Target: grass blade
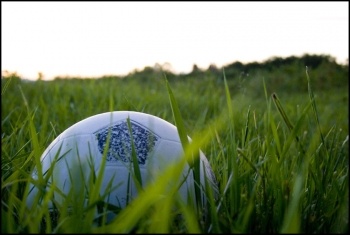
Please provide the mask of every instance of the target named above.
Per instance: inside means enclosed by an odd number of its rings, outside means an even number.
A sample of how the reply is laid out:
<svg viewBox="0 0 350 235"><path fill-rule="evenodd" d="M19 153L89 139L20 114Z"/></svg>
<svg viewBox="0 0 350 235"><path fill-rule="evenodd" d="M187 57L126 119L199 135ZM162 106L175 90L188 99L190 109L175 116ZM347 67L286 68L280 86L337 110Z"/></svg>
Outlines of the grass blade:
<svg viewBox="0 0 350 235"><path fill-rule="evenodd" d="M166 79L166 84L169 97L170 101L171 108L173 113L173 115L183 148L185 152L185 156L188 150L189 140L186 132L181 114L177 103L169 84L167 80ZM199 154L199 149L197 150L192 152L191 156L192 156L188 162L193 171L194 182L195 194L196 201L198 205L198 210L202 204L202 202L200 192L200 175Z"/></svg>

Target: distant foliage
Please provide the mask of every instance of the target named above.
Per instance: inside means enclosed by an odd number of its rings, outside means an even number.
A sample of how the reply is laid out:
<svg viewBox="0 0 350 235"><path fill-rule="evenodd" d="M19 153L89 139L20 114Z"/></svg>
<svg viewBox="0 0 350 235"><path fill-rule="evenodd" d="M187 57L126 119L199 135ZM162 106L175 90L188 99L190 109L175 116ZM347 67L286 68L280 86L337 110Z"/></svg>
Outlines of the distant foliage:
<svg viewBox="0 0 350 235"><path fill-rule="evenodd" d="M318 90L327 89L330 87L337 87L348 86L348 65L343 65L337 64L334 58L326 55L309 55L307 54L301 57L297 57L293 56L285 58L278 57L274 57L262 63L252 62L253 63L244 64L237 62L225 66L225 72L228 80L238 80L244 78L249 81L250 85L254 86L257 80L264 79L268 87L273 90L282 90L297 92L305 92L307 88L305 79L306 67L308 68L308 71L313 79L314 89ZM258 90L261 91L260 86Z"/></svg>

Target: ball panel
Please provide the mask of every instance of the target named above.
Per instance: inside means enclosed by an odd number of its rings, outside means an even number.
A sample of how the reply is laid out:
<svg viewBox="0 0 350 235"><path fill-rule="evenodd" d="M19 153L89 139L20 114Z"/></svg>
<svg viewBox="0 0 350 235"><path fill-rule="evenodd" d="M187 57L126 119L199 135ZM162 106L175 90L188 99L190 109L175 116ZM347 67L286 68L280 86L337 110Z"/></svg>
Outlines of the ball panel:
<svg viewBox="0 0 350 235"><path fill-rule="evenodd" d="M133 144L138 160L138 164L143 165L146 163L147 158L149 154L157 144L160 140L160 137L148 129L140 125L136 122L132 120L129 125L126 121L122 121L101 129L94 133L97 139L98 143L98 150L102 155L107 143L108 135L110 137L107 155L107 162L118 161L129 162L133 160L130 158L132 151L132 144Z"/></svg>

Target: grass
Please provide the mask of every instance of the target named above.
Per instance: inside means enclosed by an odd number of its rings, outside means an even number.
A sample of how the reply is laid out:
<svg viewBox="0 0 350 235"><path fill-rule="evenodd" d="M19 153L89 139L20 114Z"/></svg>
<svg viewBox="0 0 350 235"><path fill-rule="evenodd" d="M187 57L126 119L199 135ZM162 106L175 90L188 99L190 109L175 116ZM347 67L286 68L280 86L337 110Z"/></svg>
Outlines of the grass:
<svg viewBox="0 0 350 235"><path fill-rule="evenodd" d="M264 79L260 79L261 94L253 97L249 94L252 83L238 89L234 80L228 80L224 74L221 82L211 78L181 81L161 79L140 80L135 78L121 79L107 79L65 80L26 82L15 78L2 80L2 143L1 162L2 176L1 193L2 197L1 218L1 229L3 233L76 233L230 233L348 233L348 169L348 112L343 108L348 106L348 96L346 88L329 89L320 94L312 89L312 76L307 72L305 76L307 93L294 94L282 89L271 92ZM45 192L42 205L28 209L25 204L29 181L44 186L48 178L39 173L36 180L29 174L35 166L40 168L40 156L49 144L62 132L70 126L87 117L112 110L129 110L149 113L164 119L177 126L182 144L185 148L184 159L162 171L154 184L144 186L139 196L118 213L117 217L109 224L101 222L99 226L93 220L98 207L103 211L107 208L98 206L103 199L99 192L103 173L89 177L88 204L83 204L86 191L79 191L78 195L71 193L65 196L65 202L58 210L60 215L52 219L47 204L52 198L54 187ZM218 196L210 190L206 191L208 201L204 208L193 203L186 203L178 198L176 184L169 184L180 175L187 161L191 164L197 182L198 182L198 159L191 154L199 149L204 152L209 161L218 183ZM135 164L135 177L141 182L140 175ZM202 216L205 208L208 212L206 217ZM191 136L192 141L188 142L187 135ZM194 184L196 191L201 189Z"/></svg>

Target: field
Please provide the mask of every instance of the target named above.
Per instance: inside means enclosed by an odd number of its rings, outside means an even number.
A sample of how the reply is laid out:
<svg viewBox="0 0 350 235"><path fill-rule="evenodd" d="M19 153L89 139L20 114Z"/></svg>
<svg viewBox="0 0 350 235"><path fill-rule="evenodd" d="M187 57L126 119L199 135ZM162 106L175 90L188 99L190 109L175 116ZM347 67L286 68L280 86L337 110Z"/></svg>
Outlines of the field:
<svg viewBox="0 0 350 235"><path fill-rule="evenodd" d="M337 66L332 61L307 68L294 62L266 69L254 68L240 73L233 65L226 68L201 71L193 70L191 74L177 75L149 68L132 73L125 77L108 76L96 79L82 78L58 78L52 81L26 81L13 74L2 77L1 104L1 175L1 227L2 233L128 233L132 232L141 233L345 233L349 231L349 158L348 129L349 113L348 70L347 66ZM218 183L219 194L216 200L209 191L208 216L204 219L201 209L195 210L193 206L186 206L176 197L170 196L160 186L179 172L174 170L164 176L151 187L145 188L145 193L123 210L111 224L93 223L93 209L78 205L69 214L66 208L61 208L60 215L55 219L50 218L50 213L46 205L28 209L25 203L28 182L32 181L30 173L45 149L60 133L75 123L90 116L104 112L126 110L149 113L174 124L183 123L177 126L180 132L188 135L194 140L187 148L201 149L209 160ZM161 200L152 200L158 192L167 195ZM49 200L51 192L47 192L43 200ZM178 205L174 211L172 205Z"/></svg>

